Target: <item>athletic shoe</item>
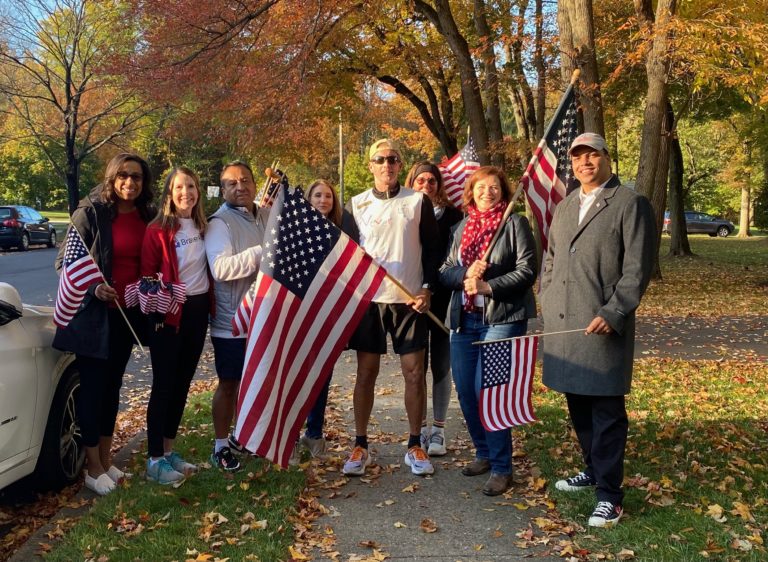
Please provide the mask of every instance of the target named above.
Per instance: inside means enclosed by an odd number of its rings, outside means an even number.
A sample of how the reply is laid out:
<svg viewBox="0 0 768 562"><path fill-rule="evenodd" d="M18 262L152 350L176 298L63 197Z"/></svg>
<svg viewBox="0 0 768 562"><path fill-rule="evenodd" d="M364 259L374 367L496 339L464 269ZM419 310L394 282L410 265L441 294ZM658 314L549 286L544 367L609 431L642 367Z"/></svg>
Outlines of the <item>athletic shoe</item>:
<svg viewBox="0 0 768 562"><path fill-rule="evenodd" d="M186 477L180 472L176 471L166 457L163 457L156 461L147 460L147 465L146 476L147 480L154 481L162 485L172 484L184 481Z"/></svg>
<svg viewBox="0 0 768 562"><path fill-rule="evenodd" d="M342 471L344 475L353 476L361 476L365 474L365 469L371 462L370 456L368 450L356 445L345 463Z"/></svg>
<svg viewBox="0 0 768 562"><path fill-rule="evenodd" d="M96 478L91 477L86 470L85 475L85 486L97 494L103 496L113 491L116 487L116 483L111 479L107 473L102 474Z"/></svg>
<svg viewBox="0 0 768 562"><path fill-rule="evenodd" d="M233 454L229 447L225 446L217 452L213 452L210 458L210 462L215 466L229 472L233 472L240 469L240 463L236 457Z"/></svg>
<svg viewBox="0 0 768 562"><path fill-rule="evenodd" d="M231 451L238 454L248 454L250 453L235 437L233 433L228 436L228 445Z"/></svg>
<svg viewBox="0 0 768 562"><path fill-rule="evenodd" d="M431 435L429 427L422 427L420 435L420 444L423 450L427 450L429 443Z"/></svg>
<svg viewBox="0 0 768 562"><path fill-rule="evenodd" d="M413 474L418 475L430 475L434 473L434 468L431 463L427 454L420 446L412 446L407 452L404 458L405 464L410 467Z"/></svg>
<svg viewBox="0 0 768 562"><path fill-rule="evenodd" d="M607 501L599 501L596 507L588 521L588 525L592 527L611 527L616 525L622 517L623 513L622 507Z"/></svg>
<svg viewBox="0 0 768 562"><path fill-rule="evenodd" d="M312 438L305 435L300 438L300 443L309 450L310 453L313 458L320 458L325 456L327 444L325 437L316 438Z"/></svg>
<svg viewBox="0 0 768 562"><path fill-rule="evenodd" d="M115 483L120 483L122 480L130 478L132 475L123 471L119 469L115 466L111 465L106 473Z"/></svg>
<svg viewBox="0 0 768 562"><path fill-rule="evenodd" d="M596 483L595 479L583 472L580 472L576 475L566 479L557 481L555 485L556 489L569 492L576 492L589 489L597 484Z"/></svg>
<svg viewBox="0 0 768 562"><path fill-rule="evenodd" d="M187 475L198 471L198 467L195 465L186 461L176 452L171 452L170 454L165 456L168 460L174 470L183 474Z"/></svg>
<svg viewBox="0 0 768 562"><path fill-rule="evenodd" d="M447 454L447 450L445 444L445 439L443 431L435 431L437 432L432 432L429 438L427 452L429 456L443 456Z"/></svg>

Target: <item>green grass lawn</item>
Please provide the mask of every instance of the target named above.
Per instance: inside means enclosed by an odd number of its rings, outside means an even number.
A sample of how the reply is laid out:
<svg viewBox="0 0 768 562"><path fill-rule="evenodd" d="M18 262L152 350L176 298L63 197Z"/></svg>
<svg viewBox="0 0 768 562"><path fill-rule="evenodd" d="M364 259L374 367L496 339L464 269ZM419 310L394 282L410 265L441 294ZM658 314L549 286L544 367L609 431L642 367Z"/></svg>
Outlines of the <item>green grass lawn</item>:
<svg viewBox="0 0 768 562"><path fill-rule="evenodd" d="M69 562L74 560L153 561L198 559L213 561L217 559L274 561L285 560L294 539L292 520L305 479L305 473L299 469L280 470L268 462L247 457L242 457L243 468L235 474L226 474L208 464L212 432L210 409L210 393L203 393L190 398L181 430L177 449L186 459L199 465L201 470L177 488L158 485L144 480L145 455L141 451L135 454L129 469L135 476L115 492L97 500L93 509L72 527L52 552L45 555L47 560Z"/></svg>
<svg viewBox="0 0 768 562"><path fill-rule="evenodd" d="M583 551L584 559L599 560L601 554L618 558L622 549L633 550L638 560L659 561L730 560L765 560L768 556L764 543L768 538L768 443L766 439L768 403L768 365L709 361L691 362L655 359L636 361L633 388L627 406L630 419L629 439L625 464L625 519L614 529L582 529L573 534L573 551ZM554 482L583 468L575 436L570 429L564 397L539 385L533 399L541 422L522 430L526 452L540 470L558 513L584 527L595 504L594 492L571 494L554 490Z"/></svg>
<svg viewBox="0 0 768 562"><path fill-rule="evenodd" d="M748 239L726 238L711 238L705 235L691 235L690 240L694 257L668 257L669 236L662 237L661 260L662 281L653 280L638 311L639 315L702 316L768 314L768 237L756 236Z"/></svg>
<svg viewBox="0 0 768 562"><path fill-rule="evenodd" d="M69 213L65 211L39 211L43 216L49 218L51 222L62 223L68 223L70 219Z"/></svg>

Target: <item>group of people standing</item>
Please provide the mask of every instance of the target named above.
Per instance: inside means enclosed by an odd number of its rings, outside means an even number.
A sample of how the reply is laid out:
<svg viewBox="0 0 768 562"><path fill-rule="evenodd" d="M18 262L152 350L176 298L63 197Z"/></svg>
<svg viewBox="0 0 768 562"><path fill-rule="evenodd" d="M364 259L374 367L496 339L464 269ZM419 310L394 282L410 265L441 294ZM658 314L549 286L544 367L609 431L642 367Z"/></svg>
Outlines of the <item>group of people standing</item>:
<svg viewBox="0 0 768 562"><path fill-rule="evenodd" d="M246 350L245 335L233 336L231 320L258 273L269 210L257 205L253 171L241 160L225 165L219 177L224 204L206 221L198 176L187 168L177 167L168 174L156 212L148 164L136 154L119 154L108 164L103 182L81 201L71 221L108 281L90 288L77 314L66 328L59 328L53 345L76 353L81 372L80 419L87 459L86 486L101 495L110 492L125 474L112 464L110 453L122 378L135 339L116 305L121 304L132 327L149 344L154 374L147 413L148 454L146 478L164 484L180 481L198 468L175 452L173 447L191 382L201 354L209 321L218 381L212 404L214 443L210 462L223 470L236 471L245 448L230 434ZM358 357L353 402L356 437L342 470L347 476L364 475L370 461L368 430L381 356L387 352L387 335L402 365L409 436L403 461L415 475L434 474L430 457L446 455L445 423L453 382L476 456L461 472L468 477L490 474L481 491L490 496L504 493L512 484L512 442L510 430L488 431L481 424L478 405L481 374L478 342L524 335L536 309L533 291L537 269L536 246L526 217L504 213L514 194L503 170L483 165L465 183L461 211L449 202L438 167L427 160L416 163L401 186L402 153L394 141L384 138L372 144L368 156L374 186L351 199L343 210L334 188L322 179L311 184L305 196L313 207L358 243L403 286L383 282L348 343ZM574 171L585 187L558 207L543 270L543 309L546 328L587 327L586 334L605 335L597 345L562 335L544 356L545 383L564 393L584 454L585 470L556 484L559 490L573 491L597 487L599 503L589 524L611 524L621 517L621 485L626 427L624 396L629 390L634 311L649 279L646 244L652 234L646 200L617 185L602 137L581 135L571 147ZM179 308L149 321L136 307L125 308L125 287L140 277L159 275L187 297ZM299 443L317 457L325 454L324 421L330 377L316 400ZM432 367L432 424L427 424L427 370ZM451 329L428 319L428 310ZM595 221L601 205L612 209ZM600 227L580 226L586 217ZM581 240L594 246L582 252ZM596 287L596 296L582 298Z"/></svg>

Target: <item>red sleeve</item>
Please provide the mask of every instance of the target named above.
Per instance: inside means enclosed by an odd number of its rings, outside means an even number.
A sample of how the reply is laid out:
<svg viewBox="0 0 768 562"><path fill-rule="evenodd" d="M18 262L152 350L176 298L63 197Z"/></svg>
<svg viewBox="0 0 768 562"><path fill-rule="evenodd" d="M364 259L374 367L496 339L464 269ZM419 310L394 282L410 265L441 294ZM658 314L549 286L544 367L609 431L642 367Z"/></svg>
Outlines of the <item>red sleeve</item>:
<svg viewBox="0 0 768 562"><path fill-rule="evenodd" d="M162 247L161 240L162 230L154 225L150 225L146 230L143 240L140 266L141 276L155 276L160 269L162 261Z"/></svg>

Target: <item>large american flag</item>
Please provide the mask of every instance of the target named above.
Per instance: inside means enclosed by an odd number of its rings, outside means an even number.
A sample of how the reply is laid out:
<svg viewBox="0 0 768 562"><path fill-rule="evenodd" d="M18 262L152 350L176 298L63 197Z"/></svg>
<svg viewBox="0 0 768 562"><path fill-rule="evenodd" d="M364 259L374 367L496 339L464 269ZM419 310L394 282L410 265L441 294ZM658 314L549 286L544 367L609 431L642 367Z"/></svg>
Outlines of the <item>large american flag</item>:
<svg viewBox="0 0 768 562"><path fill-rule="evenodd" d="M454 206L461 209L462 205L462 199L464 186L467 179L476 170L480 167L479 160L472 138L470 137L466 145L457 153L449 159L437 165L442 175L447 196Z"/></svg>
<svg viewBox="0 0 768 562"><path fill-rule="evenodd" d="M577 111L574 87L572 83L566 91L544 137L537 147L520 182L524 189L539 229L544 252L547 252L549 231L556 205L577 185L572 169L568 151L573 140L577 135Z"/></svg>
<svg viewBox="0 0 768 562"><path fill-rule="evenodd" d="M538 339L536 335L481 345L481 368L482 378L479 404L481 421L487 431L496 431L536 421L531 398Z"/></svg>
<svg viewBox="0 0 768 562"><path fill-rule="evenodd" d="M54 310L54 323L61 328L65 328L74 316L83 300L87 290L92 284L104 281L103 275L92 257L89 253L77 229L73 225L69 229L66 241L63 263Z"/></svg>
<svg viewBox="0 0 768 562"><path fill-rule="evenodd" d="M244 371L239 393L236 437L247 449L286 468L301 426L345 345L386 275L385 271L352 240L312 208L297 188L279 190L266 227L260 269L253 286Z"/></svg>

